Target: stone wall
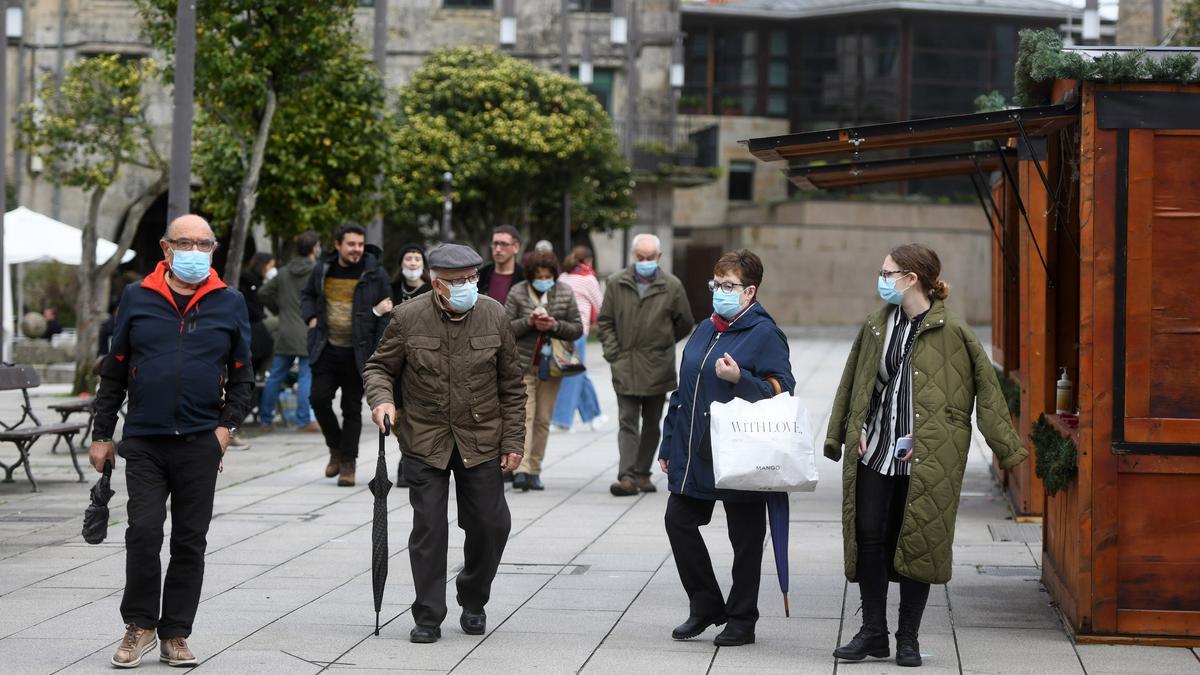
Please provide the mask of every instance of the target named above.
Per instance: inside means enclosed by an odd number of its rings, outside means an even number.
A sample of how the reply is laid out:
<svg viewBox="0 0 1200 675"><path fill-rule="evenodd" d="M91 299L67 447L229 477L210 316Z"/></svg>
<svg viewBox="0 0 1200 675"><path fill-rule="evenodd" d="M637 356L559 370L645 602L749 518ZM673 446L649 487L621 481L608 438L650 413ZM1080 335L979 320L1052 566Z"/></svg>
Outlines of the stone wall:
<svg viewBox="0 0 1200 675"><path fill-rule="evenodd" d="M794 201L771 206L731 207L728 227L679 229L675 236L676 254L690 266L698 266L689 287L690 292L714 261L687 255L687 249L706 251L706 258L716 251L746 246L762 256L766 271L760 299L781 325L820 325L857 324L880 304L876 289L878 269L891 246L912 242L924 243L938 252L943 264L943 278L952 286L948 305L972 323L990 323L991 233L978 206L921 204L900 202Z"/></svg>
<svg viewBox="0 0 1200 675"><path fill-rule="evenodd" d="M1158 43L1153 33L1153 0L1121 0L1118 14L1116 44L1126 46L1150 46ZM1163 5L1163 34L1169 34L1172 28L1176 9L1182 4L1184 0L1161 0Z"/></svg>

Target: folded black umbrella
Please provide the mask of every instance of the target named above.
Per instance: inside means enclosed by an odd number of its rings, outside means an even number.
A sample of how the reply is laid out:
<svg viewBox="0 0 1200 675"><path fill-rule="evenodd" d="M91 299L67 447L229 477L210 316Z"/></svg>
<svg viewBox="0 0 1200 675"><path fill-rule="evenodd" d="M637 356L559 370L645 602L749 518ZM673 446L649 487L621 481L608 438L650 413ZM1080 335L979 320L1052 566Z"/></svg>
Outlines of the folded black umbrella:
<svg viewBox="0 0 1200 675"><path fill-rule="evenodd" d="M85 512L82 533L84 540L90 544L101 544L106 538L109 519L109 509L108 504L115 492L110 486L113 465L111 461L106 461L102 475L92 487L90 491L91 501Z"/></svg>
<svg viewBox="0 0 1200 675"><path fill-rule="evenodd" d="M376 476L367 484L374 498L374 506L372 536L372 581L376 622L375 635L379 636L379 623L384 589L388 572L388 549L387 496L393 485L388 477L389 472L385 462L385 445L387 437L391 431L391 420L385 416L384 421L385 430L380 432Z"/></svg>

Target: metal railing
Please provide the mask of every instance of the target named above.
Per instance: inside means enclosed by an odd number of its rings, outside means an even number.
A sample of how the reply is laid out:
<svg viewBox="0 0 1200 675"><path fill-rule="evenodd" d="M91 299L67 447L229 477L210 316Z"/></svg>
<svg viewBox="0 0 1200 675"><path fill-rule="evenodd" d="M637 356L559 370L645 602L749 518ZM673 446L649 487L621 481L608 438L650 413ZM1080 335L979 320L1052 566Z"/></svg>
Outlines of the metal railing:
<svg viewBox="0 0 1200 675"><path fill-rule="evenodd" d="M663 164L693 167L710 168L717 165L718 127L712 124L701 125L682 117L677 119L663 118L637 119L631 128L625 120L614 120L614 127L626 156L631 157L634 170L653 170Z"/></svg>

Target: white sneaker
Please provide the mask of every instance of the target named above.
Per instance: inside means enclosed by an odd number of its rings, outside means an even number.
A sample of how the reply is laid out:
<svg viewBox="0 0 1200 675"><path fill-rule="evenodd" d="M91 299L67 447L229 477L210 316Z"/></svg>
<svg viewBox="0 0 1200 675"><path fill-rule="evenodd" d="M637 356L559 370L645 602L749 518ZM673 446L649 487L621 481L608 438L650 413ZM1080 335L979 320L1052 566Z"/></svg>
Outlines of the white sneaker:
<svg viewBox="0 0 1200 675"><path fill-rule="evenodd" d="M551 424L549 428L550 433L570 433L574 430L570 427L567 427L555 424Z"/></svg>
<svg viewBox="0 0 1200 675"><path fill-rule="evenodd" d="M594 419L590 424L592 431L600 431L608 423L609 419L607 416L602 414Z"/></svg>

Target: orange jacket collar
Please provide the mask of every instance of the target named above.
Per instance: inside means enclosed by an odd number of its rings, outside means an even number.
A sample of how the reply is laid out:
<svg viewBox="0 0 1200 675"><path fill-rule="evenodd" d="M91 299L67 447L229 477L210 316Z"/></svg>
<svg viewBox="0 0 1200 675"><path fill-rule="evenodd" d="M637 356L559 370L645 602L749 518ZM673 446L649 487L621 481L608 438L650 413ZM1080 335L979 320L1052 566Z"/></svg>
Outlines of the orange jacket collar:
<svg viewBox="0 0 1200 675"><path fill-rule="evenodd" d="M165 261L160 261L153 272L142 280L142 287L157 292L168 300L171 305L175 307L181 316L191 309L204 295L227 287L215 270L210 268L210 273L207 279L203 282L192 296L186 307L181 310L175 303L173 294L166 281L167 265Z"/></svg>

